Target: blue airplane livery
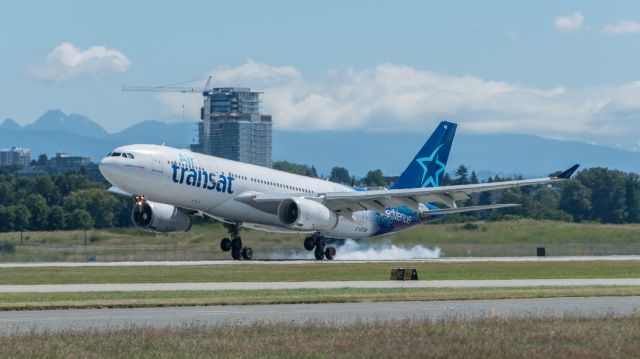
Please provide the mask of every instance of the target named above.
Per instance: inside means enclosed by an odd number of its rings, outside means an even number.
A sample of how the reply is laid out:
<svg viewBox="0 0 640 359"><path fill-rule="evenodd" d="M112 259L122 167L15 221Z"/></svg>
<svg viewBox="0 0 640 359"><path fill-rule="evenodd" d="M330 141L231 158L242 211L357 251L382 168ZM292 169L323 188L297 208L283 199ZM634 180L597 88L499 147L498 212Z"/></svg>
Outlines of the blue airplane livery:
<svg viewBox="0 0 640 359"><path fill-rule="evenodd" d="M234 179L232 176L226 176L222 174L219 174L216 180L216 174L212 172L208 172L203 169L196 170L192 160L191 162L191 166L187 167L175 162L171 164L172 172L172 179L173 183L184 184L186 185L209 190L215 190L218 192L225 192L232 195L234 193L232 188Z"/></svg>

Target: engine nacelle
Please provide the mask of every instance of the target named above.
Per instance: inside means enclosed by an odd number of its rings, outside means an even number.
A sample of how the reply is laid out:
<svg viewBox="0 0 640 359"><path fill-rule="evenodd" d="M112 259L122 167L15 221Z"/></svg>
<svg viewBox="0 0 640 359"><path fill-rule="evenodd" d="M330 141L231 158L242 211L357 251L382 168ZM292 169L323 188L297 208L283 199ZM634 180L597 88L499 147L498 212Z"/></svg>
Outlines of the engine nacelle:
<svg viewBox="0 0 640 359"><path fill-rule="evenodd" d="M159 232L186 232L191 228L192 222L191 217L172 205L148 201L145 201L140 204L135 205L132 212L132 219L137 228Z"/></svg>
<svg viewBox="0 0 640 359"><path fill-rule="evenodd" d="M278 216L281 222L286 226L301 230L329 230L335 228L338 222L338 218L335 212L331 210L322 204L315 201L302 198L293 198L282 201L278 209Z"/></svg>

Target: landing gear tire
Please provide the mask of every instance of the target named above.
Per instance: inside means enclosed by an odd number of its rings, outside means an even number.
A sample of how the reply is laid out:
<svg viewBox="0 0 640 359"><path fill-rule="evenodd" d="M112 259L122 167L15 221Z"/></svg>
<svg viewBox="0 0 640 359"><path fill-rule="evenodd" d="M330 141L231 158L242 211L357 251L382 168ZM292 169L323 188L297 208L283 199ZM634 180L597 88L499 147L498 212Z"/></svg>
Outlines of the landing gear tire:
<svg viewBox="0 0 640 359"><path fill-rule="evenodd" d="M304 248L308 251L310 251L314 249L316 245L316 240L312 237L306 237L304 241Z"/></svg>
<svg viewBox="0 0 640 359"><path fill-rule="evenodd" d="M325 253L323 249L317 248L316 248L314 253L315 255L316 260L323 260L325 256Z"/></svg>
<svg viewBox="0 0 640 359"><path fill-rule="evenodd" d="M326 243L324 237L320 236L315 239L315 248L324 251L324 250Z"/></svg>
<svg viewBox="0 0 640 359"><path fill-rule="evenodd" d="M243 247L243 243L239 234L239 227L241 223L232 224L230 223L224 223L224 227L228 229L230 240L229 238L225 238L221 241L220 246L223 251L231 251L231 255L234 260L239 260L243 259L247 260L251 260L253 256L253 250L249 247Z"/></svg>
<svg viewBox="0 0 640 359"><path fill-rule="evenodd" d="M253 253L252 248L248 247L244 247L241 252L242 256L243 259L247 260L251 260L253 255Z"/></svg>
<svg viewBox="0 0 640 359"><path fill-rule="evenodd" d="M333 260L336 254L336 250L335 248L330 246L325 249L325 255L327 260Z"/></svg>
<svg viewBox="0 0 640 359"><path fill-rule="evenodd" d="M220 246L221 250L225 252L229 251L232 247L232 241L228 238L223 238L221 241Z"/></svg>

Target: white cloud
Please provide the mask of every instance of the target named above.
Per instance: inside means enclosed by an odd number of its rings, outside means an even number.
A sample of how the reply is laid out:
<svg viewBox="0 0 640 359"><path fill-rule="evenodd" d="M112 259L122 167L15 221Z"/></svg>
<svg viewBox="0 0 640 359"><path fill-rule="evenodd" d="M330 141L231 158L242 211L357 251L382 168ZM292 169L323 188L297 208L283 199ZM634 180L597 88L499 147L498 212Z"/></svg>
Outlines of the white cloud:
<svg viewBox="0 0 640 359"><path fill-rule="evenodd" d="M577 11L573 13L565 16L556 17L554 23L555 28L559 30L564 32L569 31L574 31L579 30L582 26L584 20L583 15Z"/></svg>
<svg viewBox="0 0 640 359"><path fill-rule="evenodd" d="M250 61L235 68L221 68L212 72L215 79L226 79L214 82L214 86L236 85L240 80L243 85L263 92L262 107L264 112L273 114L274 124L277 128L299 130L330 130L361 129L385 131L416 131L429 132L438 121L445 119L460 122L462 131L481 133L525 133L557 138L584 140L611 138L640 138L640 81L616 86L607 86L570 90L560 87L544 89L488 80L473 76L460 76L446 75L402 65L384 63L372 68L358 69L331 69L319 78L307 79L291 66L271 66ZM190 118L198 118L202 97L179 94L163 94L162 101L174 114L182 114L182 103Z"/></svg>
<svg viewBox="0 0 640 359"><path fill-rule="evenodd" d="M50 52L46 57L45 63L40 65L34 65L28 68L27 73L30 77L40 80L58 82L65 82L80 77L90 77L94 78L104 76L110 73L124 73L131 65L131 61L121 51L114 49L109 49L103 46L93 46L83 51L76 47L70 43L62 43Z"/></svg>
<svg viewBox="0 0 640 359"><path fill-rule="evenodd" d="M514 41L518 39L520 35L517 31L513 30L510 30L506 32L505 35L509 40Z"/></svg>
<svg viewBox="0 0 640 359"><path fill-rule="evenodd" d="M636 22L627 20L622 20L615 23L605 25L602 30L605 33L609 35L614 35L629 34L640 33L640 22Z"/></svg>
<svg viewBox="0 0 640 359"><path fill-rule="evenodd" d="M253 83L262 82L272 85L276 82L293 80L301 78L299 72L294 68L290 66L270 66L256 62L249 58L245 63L235 68L223 67L213 71L209 74L213 77L213 82L228 84L237 83L241 83L245 81L249 81Z"/></svg>

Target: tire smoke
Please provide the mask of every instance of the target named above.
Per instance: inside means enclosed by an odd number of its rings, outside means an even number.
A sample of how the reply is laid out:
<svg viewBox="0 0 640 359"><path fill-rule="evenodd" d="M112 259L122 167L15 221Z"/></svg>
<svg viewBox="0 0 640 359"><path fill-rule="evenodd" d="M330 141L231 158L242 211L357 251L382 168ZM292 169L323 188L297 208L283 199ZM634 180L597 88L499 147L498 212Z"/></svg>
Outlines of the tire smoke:
<svg viewBox="0 0 640 359"><path fill-rule="evenodd" d="M389 242L385 242L378 244L370 244L360 243L354 240L346 240L344 244L335 246L337 253L335 259L338 260L396 260L419 259L424 259L439 258L442 254L441 249L437 247L430 249L422 245L417 245L410 247L399 246ZM305 255L305 259L313 259L314 257L312 250Z"/></svg>
<svg viewBox="0 0 640 359"><path fill-rule="evenodd" d="M421 245L417 245L410 247L404 247L389 243L383 243L380 245L375 245L361 244L353 240L348 240L342 245L337 248L336 260L391 260L418 259L439 258L441 254L441 249L437 247L430 249Z"/></svg>

